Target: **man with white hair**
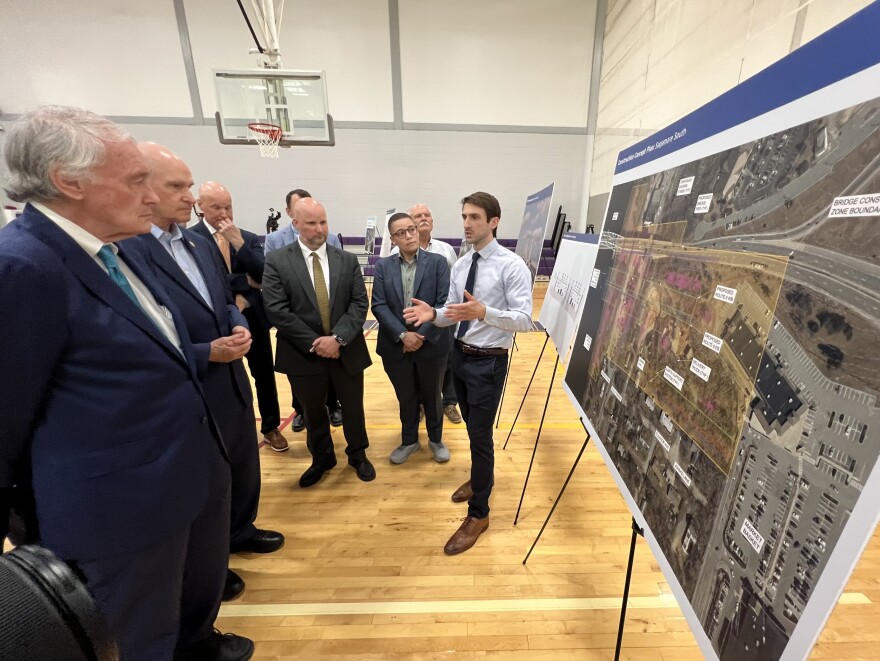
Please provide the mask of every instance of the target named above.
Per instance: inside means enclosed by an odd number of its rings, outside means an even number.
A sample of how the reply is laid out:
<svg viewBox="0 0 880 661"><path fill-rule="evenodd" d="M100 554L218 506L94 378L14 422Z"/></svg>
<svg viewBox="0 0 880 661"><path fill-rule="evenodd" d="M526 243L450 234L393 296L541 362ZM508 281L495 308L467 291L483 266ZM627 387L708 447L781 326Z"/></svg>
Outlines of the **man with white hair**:
<svg viewBox="0 0 880 661"><path fill-rule="evenodd" d="M261 288L265 257L258 237L253 233L239 228L234 224L232 198L228 189L222 183L210 181L200 185L197 203L204 215L203 221L191 229L209 240L223 261L229 285L235 297L235 301L248 323L252 337L252 345L245 357L255 385L260 416L260 430L269 447L278 452L288 451L288 442L279 429L281 421L270 333L271 325L266 317Z"/></svg>
<svg viewBox="0 0 880 661"><path fill-rule="evenodd" d="M251 640L213 630L226 574L229 527L230 479L226 453L198 380L194 350L176 308L137 254L113 243L148 231L157 197L148 182L150 170L131 137L103 117L75 108L48 106L22 116L10 129L4 150L9 175L5 188L10 199L28 203L21 218L0 230L0 313L5 323L0 361L0 506L12 488L33 489L41 543L76 568L109 624L123 659L250 659L254 650ZM5 528L6 514L0 511L0 528Z"/></svg>

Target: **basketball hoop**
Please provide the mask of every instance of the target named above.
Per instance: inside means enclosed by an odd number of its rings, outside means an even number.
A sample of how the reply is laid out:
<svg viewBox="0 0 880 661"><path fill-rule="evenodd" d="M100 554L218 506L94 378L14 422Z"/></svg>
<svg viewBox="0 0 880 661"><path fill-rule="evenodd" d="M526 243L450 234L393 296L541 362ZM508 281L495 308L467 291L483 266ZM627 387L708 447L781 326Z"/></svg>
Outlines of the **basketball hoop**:
<svg viewBox="0 0 880 661"><path fill-rule="evenodd" d="M249 137L258 143L261 157L268 158L279 158L279 143L282 137L283 132L281 127L273 124L267 123L256 122L248 124Z"/></svg>

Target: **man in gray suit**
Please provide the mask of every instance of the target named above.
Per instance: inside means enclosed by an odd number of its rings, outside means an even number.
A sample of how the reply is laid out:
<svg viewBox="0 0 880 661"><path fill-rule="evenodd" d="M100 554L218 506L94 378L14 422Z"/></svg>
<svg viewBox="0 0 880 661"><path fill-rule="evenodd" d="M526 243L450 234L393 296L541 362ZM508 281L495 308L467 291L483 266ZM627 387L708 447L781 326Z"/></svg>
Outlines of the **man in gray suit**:
<svg viewBox="0 0 880 661"><path fill-rule="evenodd" d="M419 403L424 405L429 444L436 462L449 461L450 453L442 441L443 415L441 392L444 370L451 345L451 329L435 327L430 321L417 327L407 323L403 317L403 309L410 306L413 297L426 302L433 307L443 307L449 290L449 267L444 256L420 249L418 229L412 217L405 213L395 213L389 219L388 225L391 241L400 251L378 261L375 267L372 295L372 310L379 324L377 352L382 358L384 368L393 386L400 405L401 443L390 455L391 464L402 464L418 449Z"/></svg>
<svg viewBox="0 0 880 661"><path fill-rule="evenodd" d="M296 228L294 222L294 206L300 199L311 198L310 193L303 189L293 189L286 196L286 212L291 220L290 224L269 234L265 239L264 248L265 254L296 242L299 236L299 232ZM331 425L337 427L343 425L343 416L336 392L331 382L326 403L329 412ZM293 432L302 432L305 428L304 410L291 381L292 403L295 413L292 423ZM328 232L327 244L343 250L337 235Z"/></svg>
<svg viewBox="0 0 880 661"><path fill-rule="evenodd" d="M316 484L324 473L337 464L325 404L328 386L332 383L346 412L343 426L349 463L363 482L375 479L375 470L365 455L368 445L363 406L364 382L363 372L372 362L362 333L368 307L368 299L360 266L355 255L327 245L327 221L325 207L311 197L296 202L294 223L299 234L297 242L268 253L263 276L263 296L268 317L277 330L276 370L288 375L303 405L307 430L307 445L312 457L312 464L301 477L299 483L304 488Z"/></svg>

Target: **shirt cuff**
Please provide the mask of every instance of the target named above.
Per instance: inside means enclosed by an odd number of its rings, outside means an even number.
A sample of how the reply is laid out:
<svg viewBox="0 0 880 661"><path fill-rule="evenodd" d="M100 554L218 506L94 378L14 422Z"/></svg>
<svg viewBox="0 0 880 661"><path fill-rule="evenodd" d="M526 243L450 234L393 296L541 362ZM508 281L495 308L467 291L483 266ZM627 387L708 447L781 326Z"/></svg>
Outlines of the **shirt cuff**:
<svg viewBox="0 0 880 661"><path fill-rule="evenodd" d="M492 325L497 325L497 321L501 314L501 310L492 307L486 306L486 310L483 322Z"/></svg>

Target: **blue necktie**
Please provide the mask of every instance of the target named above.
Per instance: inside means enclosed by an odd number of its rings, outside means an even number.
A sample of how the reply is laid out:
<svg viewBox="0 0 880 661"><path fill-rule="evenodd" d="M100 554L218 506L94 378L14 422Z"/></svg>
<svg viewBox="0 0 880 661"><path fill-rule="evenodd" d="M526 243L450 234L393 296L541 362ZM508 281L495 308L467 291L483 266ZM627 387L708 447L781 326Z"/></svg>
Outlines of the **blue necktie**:
<svg viewBox="0 0 880 661"><path fill-rule="evenodd" d="M477 269L477 263L480 256L479 252L474 252L472 258L472 263L469 270L465 285L465 291L466 291L473 295L474 288ZM469 327L470 320L460 321L456 336L456 338L462 338L466 333ZM462 301L465 301L463 293L462 295Z"/></svg>
<svg viewBox="0 0 880 661"><path fill-rule="evenodd" d="M110 277L132 301L139 309L142 309L133 289L125 275L119 267L117 258L109 244L103 246L98 252L98 256L105 266Z"/></svg>

